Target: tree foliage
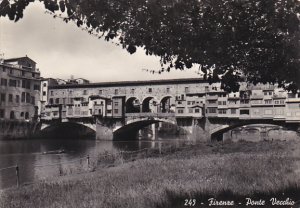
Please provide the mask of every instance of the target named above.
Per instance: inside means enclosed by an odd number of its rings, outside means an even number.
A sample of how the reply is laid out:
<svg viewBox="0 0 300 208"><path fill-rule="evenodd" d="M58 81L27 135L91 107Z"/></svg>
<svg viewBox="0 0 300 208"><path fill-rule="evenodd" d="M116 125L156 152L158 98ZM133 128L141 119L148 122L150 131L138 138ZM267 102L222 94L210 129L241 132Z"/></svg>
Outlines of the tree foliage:
<svg viewBox="0 0 300 208"><path fill-rule="evenodd" d="M294 91L300 87L300 28L299 24L300 2L295 0L156 0L41 0L44 4L46 9L55 15L60 12L66 13L65 21L75 21L78 27L85 28L89 33L103 36L107 41L116 40L131 54L135 52L137 47L142 47L147 55L155 55L160 57L162 66L161 71L168 71L173 68L183 70L199 64L205 78L212 82L221 81L223 88L228 91L235 91L239 89L238 81L244 78L249 82L254 83L263 82L276 83ZM16 21L23 17L23 12L27 5L35 0L17 0L13 2L3 0L0 5L0 16L8 15L10 19Z"/></svg>

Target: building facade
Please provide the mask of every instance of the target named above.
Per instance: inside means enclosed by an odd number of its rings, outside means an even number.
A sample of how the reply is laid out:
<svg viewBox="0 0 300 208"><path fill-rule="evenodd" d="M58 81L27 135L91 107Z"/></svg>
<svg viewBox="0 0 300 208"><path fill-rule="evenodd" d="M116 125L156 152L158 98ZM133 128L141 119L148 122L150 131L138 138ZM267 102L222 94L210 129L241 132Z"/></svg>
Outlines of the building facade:
<svg viewBox="0 0 300 208"><path fill-rule="evenodd" d="M300 94L293 94L276 87L275 85L261 84L254 86L241 83L240 91L235 93L227 93L220 89L220 83L210 84L204 80L200 79L175 79L169 80L133 81L80 84L58 85L50 86L49 90L47 110L47 115L43 118L50 120L57 115L58 106L62 106L62 115L72 116L64 113L68 109L73 112L83 111L79 114L84 117L91 117L95 115L95 111L98 107L99 103L93 100L99 95L99 102L103 104L99 115L107 117L118 118L124 118L129 115L136 113L149 113L156 114L173 113L176 118L190 118L201 119L202 117L213 118L259 119L269 119L300 123Z"/></svg>
<svg viewBox="0 0 300 208"><path fill-rule="evenodd" d="M38 109L40 98L40 71L36 68L36 64L33 60L26 56L18 58L2 60L0 64L0 119L5 120L22 120L31 121L37 118L38 114Z"/></svg>

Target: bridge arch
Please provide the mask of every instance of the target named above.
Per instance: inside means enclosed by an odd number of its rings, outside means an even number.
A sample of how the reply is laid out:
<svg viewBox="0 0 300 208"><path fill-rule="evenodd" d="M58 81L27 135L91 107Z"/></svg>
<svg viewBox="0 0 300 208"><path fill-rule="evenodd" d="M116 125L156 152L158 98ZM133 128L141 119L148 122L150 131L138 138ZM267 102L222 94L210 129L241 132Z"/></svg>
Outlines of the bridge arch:
<svg viewBox="0 0 300 208"><path fill-rule="evenodd" d="M238 120L232 123L224 124L218 126L210 130L211 140L217 141L221 141L223 138L223 133L224 133L237 128L239 127L257 124L274 125L274 128L278 129L281 128L288 130L292 130L296 132L297 132L299 126L297 125L299 124L288 124L284 121L264 120L254 119L252 120L246 120L244 121ZM269 132L266 132L266 134L267 136Z"/></svg>
<svg viewBox="0 0 300 208"><path fill-rule="evenodd" d="M70 139L94 138L96 138L96 128L95 124L88 124L77 122L56 122L58 123L54 123L47 125L42 125L41 129L38 133L41 137L46 138L53 139L57 138Z"/></svg>
<svg viewBox="0 0 300 208"><path fill-rule="evenodd" d="M143 98L142 103L142 112L147 112L145 113L152 112L157 112L157 108L158 100L155 96L146 96L148 97Z"/></svg>
<svg viewBox="0 0 300 208"><path fill-rule="evenodd" d="M130 97L126 99L125 106L126 113L139 113L140 111L140 100L136 97Z"/></svg>
<svg viewBox="0 0 300 208"><path fill-rule="evenodd" d="M176 125L176 122L177 121L164 118L142 118L137 119L134 119L130 121L125 125L113 131L114 139L118 140L120 139L124 139L124 137L128 137L126 139L132 138L136 138L139 130L152 124L158 123L162 122L169 123Z"/></svg>
<svg viewBox="0 0 300 208"><path fill-rule="evenodd" d="M174 98L173 96L169 95L162 97L159 102L159 107L160 107L159 111L163 113L165 113L172 112L171 105L171 99Z"/></svg>

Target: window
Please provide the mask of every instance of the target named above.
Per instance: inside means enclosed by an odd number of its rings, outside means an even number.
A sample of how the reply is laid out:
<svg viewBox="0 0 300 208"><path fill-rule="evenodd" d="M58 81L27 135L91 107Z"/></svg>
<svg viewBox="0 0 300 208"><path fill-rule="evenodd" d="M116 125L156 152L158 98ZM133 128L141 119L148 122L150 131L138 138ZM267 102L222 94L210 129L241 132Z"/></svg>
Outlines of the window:
<svg viewBox="0 0 300 208"><path fill-rule="evenodd" d="M264 95L267 95L269 93L265 92L264 91Z"/></svg>
<svg viewBox="0 0 300 208"><path fill-rule="evenodd" d="M113 112L111 110L107 110L107 113L110 114Z"/></svg>
<svg viewBox="0 0 300 208"><path fill-rule="evenodd" d="M5 113L4 109L0 109L0 118L4 118L5 114Z"/></svg>
<svg viewBox="0 0 300 208"><path fill-rule="evenodd" d="M53 104L53 98L50 98L49 101L50 104Z"/></svg>
<svg viewBox="0 0 300 208"><path fill-rule="evenodd" d="M265 100L265 104L271 104L272 102L272 100Z"/></svg>
<svg viewBox="0 0 300 208"><path fill-rule="evenodd" d="M22 92L21 97L21 102L25 102L25 92Z"/></svg>
<svg viewBox="0 0 300 208"><path fill-rule="evenodd" d="M223 105L226 105L226 101L223 101Z"/></svg>
<svg viewBox="0 0 300 208"><path fill-rule="evenodd" d="M131 89L131 94L134 94L135 90L136 89Z"/></svg>
<svg viewBox="0 0 300 208"><path fill-rule="evenodd" d="M3 72L6 72L6 68L3 68Z"/></svg>
<svg viewBox="0 0 300 208"><path fill-rule="evenodd" d="M209 100L208 103L211 104L216 104L217 101L215 100Z"/></svg>
<svg viewBox="0 0 300 208"><path fill-rule="evenodd" d="M51 97L52 95L53 97L53 93L54 94L52 90L50 92ZM70 90L70 92L71 92L71 91Z"/></svg>
<svg viewBox="0 0 300 208"><path fill-rule="evenodd" d="M32 73L32 77L35 77L35 73Z"/></svg>
<svg viewBox="0 0 300 208"><path fill-rule="evenodd" d="M227 112L227 110L225 109L219 109L218 112L220 114L226 114Z"/></svg>
<svg viewBox="0 0 300 208"><path fill-rule="evenodd" d="M5 93L1 93L1 102L5 102L6 100L6 94Z"/></svg>
<svg viewBox="0 0 300 208"><path fill-rule="evenodd" d="M178 104L182 104L182 102L180 101L178 101Z"/></svg>
<svg viewBox="0 0 300 208"><path fill-rule="evenodd" d="M243 115L249 115L249 110L247 109L248 110L244 109L242 110L240 110L240 114Z"/></svg>
<svg viewBox="0 0 300 208"><path fill-rule="evenodd" d="M188 93L189 91L189 87L185 87L185 93Z"/></svg>
<svg viewBox="0 0 300 208"><path fill-rule="evenodd" d="M190 104L193 102L189 101L187 103L188 105L192 105Z"/></svg>
<svg viewBox="0 0 300 208"><path fill-rule="evenodd" d="M166 88L166 92L169 93L170 93L170 88Z"/></svg>
<svg viewBox="0 0 300 208"><path fill-rule="evenodd" d="M148 88L148 92L151 93L152 93L152 88Z"/></svg>
<svg viewBox="0 0 300 208"><path fill-rule="evenodd" d="M55 101L56 104L59 104L59 98L56 98Z"/></svg>
<svg viewBox="0 0 300 208"><path fill-rule="evenodd" d="M217 109L215 108L208 108L208 113L216 113L217 111Z"/></svg>
<svg viewBox="0 0 300 208"><path fill-rule="evenodd" d="M15 119L15 116L14 111L11 111L10 114L10 119Z"/></svg>
<svg viewBox="0 0 300 208"><path fill-rule="evenodd" d="M9 102L13 102L13 95L11 94L9 94L8 99Z"/></svg>
<svg viewBox="0 0 300 208"><path fill-rule="evenodd" d="M1 78L1 86L7 86L7 79Z"/></svg>
<svg viewBox="0 0 300 208"><path fill-rule="evenodd" d="M27 111L25 114L25 119L29 119L29 113Z"/></svg>
<svg viewBox="0 0 300 208"><path fill-rule="evenodd" d="M83 93L83 95L87 95L87 90L84 90Z"/></svg>
<svg viewBox="0 0 300 208"><path fill-rule="evenodd" d="M114 109L114 113L117 114L118 114L118 109Z"/></svg>
<svg viewBox="0 0 300 208"><path fill-rule="evenodd" d="M40 90L40 86L38 85L34 85L34 90Z"/></svg>
<svg viewBox="0 0 300 208"><path fill-rule="evenodd" d="M43 93L43 96L46 96L46 91L43 91L42 95Z"/></svg>
<svg viewBox="0 0 300 208"><path fill-rule="evenodd" d="M13 70L11 68L9 71L9 74L13 74Z"/></svg>
<svg viewBox="0 0 300 208"><path fill-rule="evenodd" d="M114 92L115 95L117 95L119 91L117 90L119 89L115 89Z"/></svg>
<svg viewBox="0 0 300 208"><path fill-rule="evenodd" d="M270 92L269 91L269 95L272 95L274 93Z"/></svg>
<svg viewBox="0 0 300 208"><path fill-rule="evenodd" d="M193 113L193 109L191 108L189 108L189 113Z"/></svg>
<svg viewBox="0 0 300 208"><path fill-rule="evenodd" d="M26 81L26 89L30 89L30 81Z"/></svg>
<svg viewBox="0 0 300 208"><path fill-rule="evenodd" d="M218 105L222 105L222 101L218 101Z"/></svg>
<svg viewBox="0 0 300 208"><path fill-rule="evenodd" d="M231 109L231 114L236 114L236 109Z"/></svg>
<svg viewBox="0 0 300 208"><path fill-rule="evenodd" d="M178 114L183 114L184 113L184 109L178 109Z"/></svg>
<svg viewBox="0 0 300 208"><path fill-rule="evenodd" d="M47 83L44 83L43 86L46 87L47 85Z"/></svg>
<svg viewBox="0 0 300 208"><path fill-rule="evenodd" d="M26 86L26 80L22 80L22 88L25 88Z"/></svg>
<svg viewBox="0 0 300 208"><path fill-rule="evenodd" d="M101 90L99 90L99 94L102 95L103 91Z"/></svg>
<svg viewBox="0 0 300 208"><path fill-rule="evenodd" d="M16 95L16 103L19 103L20 101L20 96L18 95Z"/></svg>
<svg viewBox="0 0 300 208"><path fill-rule="evenodd" d="M17 84L16 80L14 80L10 79L9 82L9 86L14 87L18 86L17 85Z"/></svg>
<svg viewBox="0 0 300 208"><path fill-rule="evenodd" d="M195 113L200 113L200 109L198 108L196 108L195 111Z"/></svg>
<svg viewBox="0 0 300 208"><path fill-rule="evenodd" d="M66 98L63 98L63 103L65 106L66 102Z"/></svg>
<svg viewBox="0 0 300 208"><path fill-rule="evenodd" d="M114 104L115 106L119 106L117 105L120 103L116 102Z"/></svg>
<svg viewBox="0 0 300 208"><path fill-rule="evenodd" d="M31 101L30 93L26 93L26 103L30 103Z"/></svg>
<svg viewBox="0 0 300 208"><path fill-rule="evenodd" d="M33 96L31 96L31 104L34 105L35 105L35 97Z"/></svg>
<svg viewBox="0 0 300 208"><path fill-rule="evenodd" d="M71 90L70 89L69 94L72 95L73 91ZM50 94L53 95L53 94L54 93Z"/></svg>
<svg viewBox="0 0 300 208"><path fill-rule="evenodd" d="M280 100L280 104L284 104L284 100Z"/></svg>

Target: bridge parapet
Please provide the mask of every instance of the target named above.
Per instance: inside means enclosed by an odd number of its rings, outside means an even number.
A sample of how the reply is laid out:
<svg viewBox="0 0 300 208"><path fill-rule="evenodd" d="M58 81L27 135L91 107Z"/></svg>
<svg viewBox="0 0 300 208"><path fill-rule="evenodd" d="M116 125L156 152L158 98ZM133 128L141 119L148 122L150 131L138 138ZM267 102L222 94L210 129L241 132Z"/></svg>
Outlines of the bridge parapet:
<svg viewBox="0 0 300 208"><path fill-rule="evenodd" d="M167 118L174 117L175 119L175 113L155 113L150 112L146 113L126 113L125 116L127 118L147 118L151 117L162 118Z"/></svg>
<svg viewBox="0 0 300 208"><path fill-rule="evenodd" d="M155 120L165 122L169 122L175 124L176 122L175 113L154 113L148 112L150 113L129 113L125 114L126 120L126 124L127 124L143 120Z"/></svg>

